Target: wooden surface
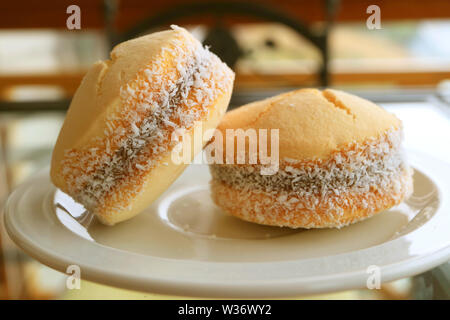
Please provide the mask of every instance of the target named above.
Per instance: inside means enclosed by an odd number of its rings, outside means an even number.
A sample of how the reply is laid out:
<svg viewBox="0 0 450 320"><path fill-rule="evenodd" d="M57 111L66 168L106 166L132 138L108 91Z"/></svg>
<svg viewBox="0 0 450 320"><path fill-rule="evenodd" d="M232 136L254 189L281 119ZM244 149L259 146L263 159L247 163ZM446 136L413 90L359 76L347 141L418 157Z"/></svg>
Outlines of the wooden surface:
<svg viewBox="0 0 450 320"><path fill-rule="evenodd" d="M0 74L0 99L8 99L10 90L17 86L30 85L43 85L56 86L62 88L66 96L71 97L78 87L86 71L79 71L81 72L66 73L62 73L22 74L24 75L18 74Z"/></svg>
<svg viewBox="0 0 450 320"><path fill-rule="evenodd" d="M366 85L375 85L379 84L405 86L434 86L446 79L450 79L450 70L445 71L433 72L424 71L422 72L379 72L375 73L371 72L349 73L344 72L332 73L330 77L331 84L336 86L349 84ZM62 87L66 97L71 97L77 88L84 74L82 71L78 73L64 74L45 74L25 75L21 76L17 75L0 75L0 99L4 99L8 100L8 92L16 86L23 85L48 85ZM318 83L316 74L284 74L276 75L272 74L268 75L248 74L237 74L235 83L235 87L244 89L253 88L272 88L287 87L314 86Z"/></svg>
<svg viewBox="0 0 450 320"><path fill-rule="evenodd" d="M104 28L103 9L103 0L50 0L8 1L0 1L0 28L66 28L66 8L72 4L80 5L82 28ZM435 19L450 18L450 0L380 0L376 1L368 0L340 0L340 5L337 17L337 21L365 22L367 18L366 8L370 5L375 3L380 6L382 21L395 20ZM117 26L120 31L132 26L143 18L153 16L163 11L184 3L191 3L195 1L181 0L152 1L146 0L128 0L119 2L120 12L117 21ZM307 23L315 22L324 20L324 1L318 0L264 0L257 2L287 13ZM209 21L201 17L192 17L175 23L200 23ZM244 22L253 20L243 17L235 17L228 22ZM218 0L208 0L213 2Z"/></svg>
<svg viewBox="0 0 450 320"><path fill-rule="evenodd" d="M103 28L104 24L103 14L104 10L103 0L49 0L45 1L32 0L28 1L0 1L0 28L66 28L66 7L72 4L80 5L82 29L95 28ZM401 85L435 85L442 80L450 78L450 70L406 72L400 71L392 72L336 72L331 74L331 84L338 85L355 83L360 84L375 84L379 83ZM380 6L382 21L406 19L410 20L428 18L450 18L450 0L379 0L375 3ZM71 97L81 81L84 71L69 73L60 73L17 75L0 75L0 99L7 98L9 91L16 86L23 85L56 85L63 89L67 97ZM194 2L185 0L152 1L146 0L119 1L119 13L117 19L117 26L118 30L124 30L134 25L143 18L152 16L180 4ZM237 74L236 86L243 87L271 87L317 85L316 74ZM292 16L310 23L324 20L324 0L265 0L258 2L288 13ZM370 0L340 0L340 5L337 17L337 21L355 21L364 22L367 18L366 7L374 2ZM184 21L173 21L177 23L194 23L211 22L201 17L193 17ZM251 21L251 20L235 17L228 23ZM217 0L208 0L212 2Z"/></svg>

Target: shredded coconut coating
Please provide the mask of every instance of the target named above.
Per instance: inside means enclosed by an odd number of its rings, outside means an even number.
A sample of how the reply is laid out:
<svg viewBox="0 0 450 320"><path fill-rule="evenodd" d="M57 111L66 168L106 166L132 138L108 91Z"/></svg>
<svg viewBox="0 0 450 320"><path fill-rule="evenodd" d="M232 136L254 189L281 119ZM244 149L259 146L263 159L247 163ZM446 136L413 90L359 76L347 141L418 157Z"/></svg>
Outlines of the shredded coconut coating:
<svg viewBox="0 0 450 320"><path fill-rule="evenodd" d="M220 97L232 88L234 74L220 59L196 41L176 38L168 46L162 47L157 59L141 70L135 79L123 86L120 91L120 104L119 111L114 113L107 120L104 136L95 138L84 148L66 150L62 166L63 177L67 183L69 194L91 211L100 210L108 203L108 215L129 206L131 200L144 188L143 177L153 168L158 165L161 159L169 153L177 142L171 140L171 135L176 129L183 128L188 130L193 126L195 121L206 119L210 107ZM173 30L179 28L172 25Z"/></svg>
<svg viewBox="0 0 450 320"><path fill-rule="evenodd" d="M284 226L309 228L320 226L320 221L324 221L324 227L335 226L339 227L362 219L349 220L346 216L344 221L338 222L344 214L364 212L364 218L398 203L411 191L411 171L405 161L401 147L402 129L391 129L379 138L368 139L364 144L353 143L332 154L329 158L304 161L289 159L281 161L279 171L273 175L260 175L261 165L211 165L213 199L230 213L249 221ZM238 190L232 197L230 190ZM230 200L233 196L239 199ZM334 220L337 225L332 225Z"/></svg>

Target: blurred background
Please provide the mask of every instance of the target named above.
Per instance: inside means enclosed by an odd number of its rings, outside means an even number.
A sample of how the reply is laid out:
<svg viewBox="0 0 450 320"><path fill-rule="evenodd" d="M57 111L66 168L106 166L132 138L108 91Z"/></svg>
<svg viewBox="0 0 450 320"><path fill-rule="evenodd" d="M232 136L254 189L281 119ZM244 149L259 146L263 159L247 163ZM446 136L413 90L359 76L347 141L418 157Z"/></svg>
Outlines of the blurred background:
<svg viewBox="0 0 450 320"><path fill-rule="evenodd" d="M374 101L396 114L405 122L406 147L428 153L450 164L450 149L442 147L442 141L450 140L450 0L399 0L393 1L333 0L198 1L176 0L154 1L85 0L81 1L50 0L46 1L18 1L0 1L0 211L12 189L33 173L49 164L52 149L72 96L86 71L95 60L108 58L109 51L116 43L177 24L185 27L236 71L235 87L230 108L295 88L329 86L349 91ZM0 299L45 299L136 298L153 299L176 298L128 291L83 281L81 290L68 290L65 285L66 275L49 269L21 252L7 236L1 218L0 227ZM381 290L362 289L312 297L330 299L450 299L450 268L448 263L423 274L383 285ZM68 30L66 22L71 13L65 12L70 5L77 5L81 10L80 29ZM380 8L381 28L370 29L366 22L373 12L367 12L367 7L375 4Z"/></svg>

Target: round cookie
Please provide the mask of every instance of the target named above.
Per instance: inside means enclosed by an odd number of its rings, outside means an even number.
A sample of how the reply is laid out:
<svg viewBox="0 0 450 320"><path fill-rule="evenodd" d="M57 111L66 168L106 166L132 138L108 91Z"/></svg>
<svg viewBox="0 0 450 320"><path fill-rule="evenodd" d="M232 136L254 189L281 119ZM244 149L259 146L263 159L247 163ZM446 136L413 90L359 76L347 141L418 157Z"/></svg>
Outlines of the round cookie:
<svg viewBox="0 0 450 320"><path fill-rule="evenodd" d="M216 204L230 214L245 220L261 224L297 228L316 228L341 227L362 220L399 203L412 192L412 171L405 162L401 148L402 128L400 120L380 107L366 100L338 90L302 89L246 105L227 113L217 129L225 136L227 129L279 129L279 158L277 170L274 174L262 174L263 163L227 164L210 164L212 197ZM246 159L250 158L249 147L246 151Z"/></svg>
<svg viewBox="0 0 450 320"><path fill-rule="evenodd" d="M226 110L231 94L235 74L212 53L183 28L172 26L172 30L155 33L119 44L111 52L111 59L94 64L85 76L72 101L52 155L51 176L53 183L97 216L102 223L109 225L128 219L139 213L160 195L179 175L188 163L174 163L171 159L171 151L177 143L171 136L178 129L186 130L187 134L193 134L194 123L199 122L205 131L217 126Z"/></svg>

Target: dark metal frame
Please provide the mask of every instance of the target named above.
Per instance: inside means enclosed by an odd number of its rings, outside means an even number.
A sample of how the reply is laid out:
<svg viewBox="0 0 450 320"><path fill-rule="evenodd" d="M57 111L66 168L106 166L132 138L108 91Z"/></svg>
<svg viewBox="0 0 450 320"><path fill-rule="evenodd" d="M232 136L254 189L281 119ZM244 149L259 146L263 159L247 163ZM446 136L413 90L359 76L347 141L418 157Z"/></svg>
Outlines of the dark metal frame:
<svg viewBox="0 0 450 320"><path fill-rule="evenodd" d="M338 5L339 0L324 0L325 6L325 24L323 28L320 32L314 32L302 22L286 13L265 5L254 2L221 1L184 3L172 7L147 18L128 30L120 34L115 31L114 23L118 9L118 2L115 0L105 0L105 19L107 36L111 47L123 41L139 36L152 29L166 25L183 18L199 15L203 15L207 14L222 17L226 15L245 16L249 16L283 24L291 28L299 34L304 37L319 49L322 59L322 66L319 72L319 81L321 86L326 86L329 84L328 69L329 53L328 42L328 34L334 20Z"/></svg>

